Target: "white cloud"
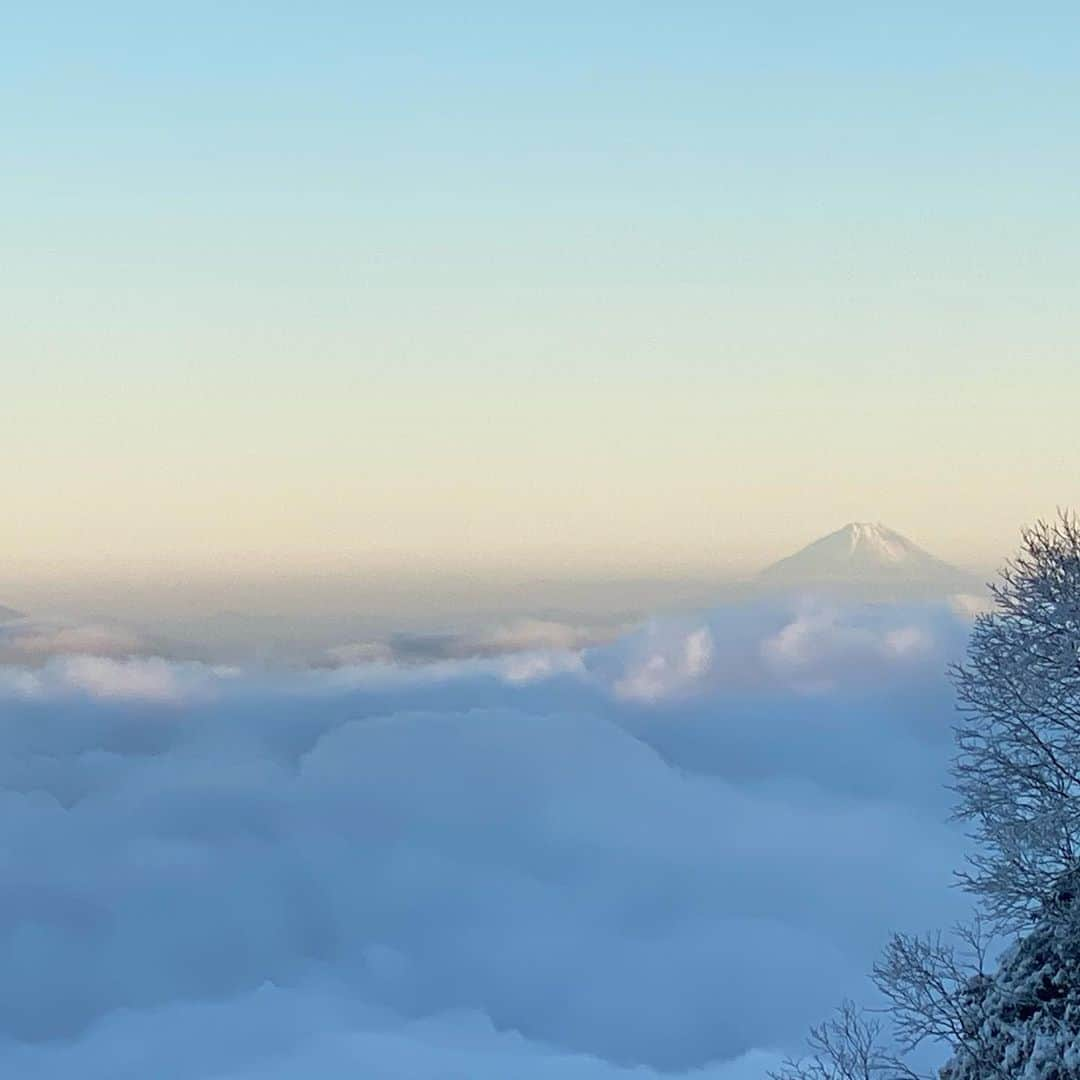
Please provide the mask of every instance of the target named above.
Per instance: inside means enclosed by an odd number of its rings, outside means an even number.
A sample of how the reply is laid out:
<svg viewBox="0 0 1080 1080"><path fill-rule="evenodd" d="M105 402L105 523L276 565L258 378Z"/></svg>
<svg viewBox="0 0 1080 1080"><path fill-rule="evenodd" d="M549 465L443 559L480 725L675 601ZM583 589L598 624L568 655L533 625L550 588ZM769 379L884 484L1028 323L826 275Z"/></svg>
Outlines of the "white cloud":
<svg viewBox="0 0 1080 1080"><path fill-rule="evenodd" d="M136 700L161 703L179 701L182 696L182 682L176 666L160 658L133 660L117 660L95 656L78 656L65 659L56 669L62 683L95 698L106 700Z"/></svg>
<svg viewBox="0 0 1080 1080"><path fill-rule="evenodd" d="M890 610L878 608L855 612L828 605L814 605L806 608L761 643L761 654L772 675L806 691L823 692L859 672L862 677L885 678L896 663L935 660L934 628L926 623L926 613L920 613L921 622L908 621L913 613L905 609Z"/></svg>
<svg viewBox="0 0 1080 1080"><path fill-rule="evenodd" d="M29 1080L178 1080L325 1077L630 1080L740 1080L761 1074L835 998L854 992L889 928L949 922L962 902L948 885L962 837L942 822L950 710L941 668L965 627L941 609L815 613L746 607L652 625L584 656L563 648L403 668L386 663L340 671L224 671L155 659L59 658L34 671L9 667L0 683L0 838L5 882L0 898L0 1071ZM830 688L807 698L803 681Z"/></svg>
<svg viewBox="0 0 1080 1080"><path fill-rule="evenodd" d="M622 675L614 684L615 693L622 698L646 702L653 702L684 692L705 676L709 670L713 651L713 641L708 627L702 626L687 632L657 633L655 625L650 636L652 649L647 649L642 656L633 658Z"/></svg>
<svg viewBox="0 0 1080 1080"><path fill-rule="evenodd" d="M0 662L12 664L34 664L44 662L55 656L82 655L122 658L147 653L148 646L136 632L120 626L100 624L26 619L19 619L0 624Z"/></svg>
<svg viewBox="0 0 1080 1080"><path fill-rule="evenodd" d="M545 620L519 619L511 622L472 630L436 633L399 633L386 640L369 640L334 646L326 651L325 662L331 667L370 664L421 664L452 660L483 659L527 653L552 657L558 654L576 654L587 648L612 640L619 630L609 627L586 627Z"/></svg>
<svg viewBox="0 0 1080 1080"><path fill-rule="evenodd" d="M502 672L508 681L514 683L530 682L551 677L558 674L582 673L584 668L581 658L577 653L555 652L530 652L517 655L511 655L502 663Z"/></svg>

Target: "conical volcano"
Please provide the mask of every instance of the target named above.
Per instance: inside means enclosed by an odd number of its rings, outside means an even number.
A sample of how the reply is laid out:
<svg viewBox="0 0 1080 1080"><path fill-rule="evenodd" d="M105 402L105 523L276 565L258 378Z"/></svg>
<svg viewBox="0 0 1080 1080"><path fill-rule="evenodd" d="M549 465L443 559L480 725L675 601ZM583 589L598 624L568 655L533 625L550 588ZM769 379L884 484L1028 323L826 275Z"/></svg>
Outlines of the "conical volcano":
<svg viewBox="0 0 1080 1080"><path fill-rule="evenodd" d="M972 588L974 581L971 575L937 558L893 529L879 523L852 522L766 568L758 577L759 583L776 586L805 586L824 585L877 587L886 586L932 587L959 590Z"/></svg>

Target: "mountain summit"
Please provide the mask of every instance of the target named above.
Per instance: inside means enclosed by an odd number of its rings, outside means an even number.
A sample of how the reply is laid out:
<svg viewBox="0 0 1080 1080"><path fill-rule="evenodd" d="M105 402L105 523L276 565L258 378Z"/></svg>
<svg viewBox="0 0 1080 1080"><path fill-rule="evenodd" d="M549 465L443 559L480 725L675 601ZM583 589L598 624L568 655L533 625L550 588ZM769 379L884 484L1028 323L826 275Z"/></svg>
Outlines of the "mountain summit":
<svg viewBox="0 0 1080 1080"><path fill-rule="evenodd" d="M879 523L852 522L766 568L757 578L761 584L784 586L834 585L839 586L908 586L950 589L971 588L971 576L933 556L899 533Z"/></svg>

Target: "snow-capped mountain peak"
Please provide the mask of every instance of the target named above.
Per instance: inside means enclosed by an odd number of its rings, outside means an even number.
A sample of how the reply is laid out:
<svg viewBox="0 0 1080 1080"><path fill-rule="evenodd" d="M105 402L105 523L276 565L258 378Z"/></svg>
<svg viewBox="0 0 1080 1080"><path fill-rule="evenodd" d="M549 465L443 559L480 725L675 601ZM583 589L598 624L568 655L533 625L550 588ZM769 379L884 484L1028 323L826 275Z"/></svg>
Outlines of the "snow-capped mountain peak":
<svg viewBox="0 0 1080 1080"><path fill-rule="evenodd" d="M783 585L835 584L842 585L956 585L968 578L962 571L938 559L898 532L880 523L852 522L766 568L758 577L763 583Z"/></svg>
<svg viewBox="0 0 1080 1080"><path fill-rule="evenodd" d="M883 563L894 564L902 562L907 558L925 553L915 545L900 534L879 523L852 522L839 531L847 541L850 557L855 558L862 552Z"/></svg>

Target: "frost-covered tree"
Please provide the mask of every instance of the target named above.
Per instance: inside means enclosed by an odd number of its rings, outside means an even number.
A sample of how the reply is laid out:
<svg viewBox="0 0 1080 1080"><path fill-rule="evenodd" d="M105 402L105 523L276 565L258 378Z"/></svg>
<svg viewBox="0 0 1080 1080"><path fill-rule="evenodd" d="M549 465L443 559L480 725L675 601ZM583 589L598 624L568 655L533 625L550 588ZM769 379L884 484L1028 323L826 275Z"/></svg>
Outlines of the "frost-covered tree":
<svg viewBox="0 0 1080 1080"><path fill-rule="evenodd" d="M1080 928L1075 907L1050 911L1010 946L1000 958L996 972L974 985L962 1013L971 1037L952 1043L952 1055L940 1071L940 1080L1078 1080L1080 1076Z"/></svg>
<svg viewBox="0 0 1080 1080"><path fill-rule="evenodd" d="M789 1066L776 1080L892 1080L916 1075L904 1064L904 1054L929 1041L948 1053L940 1080L1080 1080L1080 520L1065 513L1025 530L1021 550L991 587L995 608L975 621L966 661L952 670L961 712L953 771L958 818L971 823L976 847L961 877L996 930L1015 935L992 974L986 971L986 941L979 924L950 938L895 935L874 972L875 982L888 1001L890 1042L882 1043L882 1026L867 1023L849 1005L811 1034L812 1057ZM899 1057L882 1047L897 1045Z"/></svg>
<svg viewBox="0 0 1080 1080"><path fill-rule="evenodd" d="M952 671L962 718L956 732L958 751L953 770L959 817L972 823L977 846L962 879L979 897L984 911L1005 925L1018 926L1072 896L1080 842L1080 523L1074 515L1062 513L1055 522L1041 522L1024 531L1021 552L1007 564L993 590L994 611L976 618L966 661Z"/></svg>

